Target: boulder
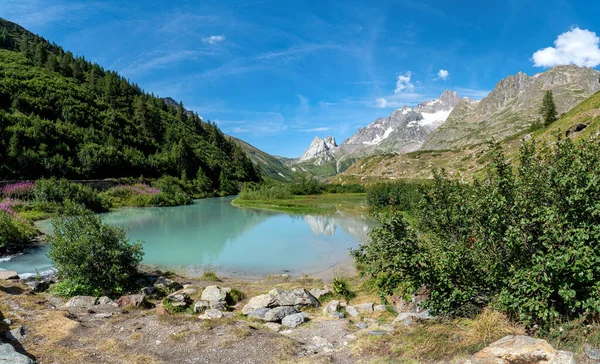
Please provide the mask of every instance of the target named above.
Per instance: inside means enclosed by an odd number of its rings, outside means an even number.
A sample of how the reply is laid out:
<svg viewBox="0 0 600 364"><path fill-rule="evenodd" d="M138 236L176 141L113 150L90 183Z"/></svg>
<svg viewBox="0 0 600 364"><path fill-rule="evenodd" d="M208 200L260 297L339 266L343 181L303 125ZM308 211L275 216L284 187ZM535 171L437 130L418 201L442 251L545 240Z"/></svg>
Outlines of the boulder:
<svg viewBox="0 0 600 364"><path fill-rule="evenodd" d="M164 306L160 305L156 307L156 314L161 315L169 315L170 313L166 310Z"/></svg>
<svg viewBox="0 0 600 364"><path fill-rule="evenodd" d="M156 287L152 286L147 286L149 287L144 287L140 289L140 294L145 294L143 295L149 296L154 295L158 290Z"/></svg>
<svg viewBox="0 0 600 364"><path fill-rule="evenodd" d="M416 318L417 317L415 314L409 313L401 313L393 320L392 325L399 324L403 325L404 326L410 326Z"/></svg>
<svg viewBox="0 0 600 364"><path fill-rule="evenodd" d="M227 310L227 306L225 301L211 301L210 300L209 305L211 309L216 309L221 311L225 311Z"/></svg>
<svg viewBox="0 0 600 364"><path fill-rule="evenodd" d="M13 346L7 343L0 343L0 363L15 364L34 364L33 360L26 356L17 352L13 347Z"/></svg>
<svg viewBox="0 0 600 364"><path fill-rule="evenodd" d="M12 341L20 341L24 339L24 336L25 332L23 326L18 326L18 327L11 330L6 333L6 338Z"/></svg>
<svg viewBox="0 0 600 364"><path fill-rule="evenodd" d="M360 312L373 312L374 308L374 304L372 303L365 303L361 304L355 305L353 306Z"/></svg>
<svg viewBox="0 0 600 364"><path fill-rule="evenodd" d="M199 301L194 304L193 309L195 313L204 313L208 308L209 310L210 306L209 302L205 301Z"/></svg>
<svg viewBox="0 0 600 364"><path fill-rule="evenodd" d="M272 309L265 313L263 320L269 322L279 322L285 317L289 315L299 313L299 312L295 307L289 306L283 306L277 307Z"/></svg>
<svg viewBox="0 0 600 364"><path fill-rule="evenodd" d="M293 328L305 322L305 316L301 313L296 313L294 314L288 315L283 318L281 322L283 326L287 326L288 327Z"/></svg>
<svg viewBox="0 0 600 364"><path fill-rule="evenodd" d="M264 324L264 327L268 328L270 330L275 332L279 332L281 328L282 325L278 324L279 323L268 322Z"/></svg>
<svg viewBox="0 0 600 364"><path fill-rule="evenodd" d="M128 295L122 296L117 300L117 303L118 307L137 307L142 306L146 304L145 297L145 295L141 294L136 294L132 295Z"/></svg>
<svg viewBox="0 0 600 364"><path fill-rule="evenodd" d="M328 316L329 318L338 319L344 319L345 317L345 315L343 313L339 312L331 312L333 313L329 313Z"/></svg>
<svg viewBox="0 0 600 364"><path fill-rule="evenodd" d="M287 290L283 290L276 288L270 291L269 294L274 299L276 306L308 306L319 307L320 303L311 293L304 289Z"/></svg>
<svg viewBox="0 0 600 364"><path fill-rule="evenodd" d="M367 328L369 327L367 323L361 322L359 322L355 324L356 327L362 330Z"/></svg>
<svg viewBox="0 0 600 364"><path fill-rule="evenodd" d="M268 308L258 308L251 312L248 316L249 318L259 320L263 320L265 319L265 315L272 309Z"/></svg>
<svg viewBox="0 0 600 364"><path fill-rule="evenodd" d="M106 296L102 296L104 297L100 297L97 302L100 305L105 305L118 306L116 302L113 301L113 300Z"/></svg>
<svg viewBox="0 0 600 364"><path fill-rule="evenodd" d="M67 307L82 307L84 308L93 306L97 304L97 299L96 297L88 296L76 296L72 298L64 305Z"/></svg>
<svg viewBox="0 0 600 364"><path fill-rule="evenodd" d="M182 289L183 287L181 284L175 281L161 276L155 281L154 286L156 288L160 290L171 291L176 291Z"/></svg>
<svg viewBox="0 0 600 364"><path fill-rule="evenodd" d="M249 314L256 309L261 308L274 307L276 306L274 298L268 294L264 294L262 295L256 296L250 299L248 303L243 307L242 312L245 316Z"/></svg>
<svg viewBox="0 0 600 364"><path fill-rule="evenodd" d="M0 280L8 280L19 279L19 276L16 271L8 270L0 270Z"/></svg>
<svg viewBox="0 0 600 364"><path fill-rule="evenodd" d="M347 313L351 316L356 318L357 317L359 316L359 312L358 311L355 307L351 306L347 306L345 309Z"/></svg>
<svg viewBox="0 0 600 364"><path fill-rule="evenodd" d="M556 351L546 340L532 338L527 336L515 336L511 335L503 338L497 341L475 354L468 360L463 363L468 364L493 364L497 363L502 364L516 363L525 364L545 363L552 364L568 364L575 363L573 353L561 351Z"/></svg>
<svg viewBox="0 0 600 364"><path fill-rule="evenodd" d="M325 288L314 288L309 291L309 293L315 297L316 299L320 299L323 296L332 293L331 289L327 287L323 287Z"/></svg>
<svg viewBox="0 0 600 364"><path fill-rule="evenodd" d="M335 300L332 300L327 304L323 310L323 314L325 315L338 311L339 307L339 301Z"/></svg>
<svg viewBox="0 0 600 364"><path fill-rule="evenodd" d="M594 360L600 360L600 350L594 347L588 343L585 343L584 346L584 351L587 357Z"/></svg>
<svg viewBox="0 0 600 364"><path fill-rule="evenodd" d="M375 305L373 309L376 312L381 312L386 311L386 306L384 305Z"/></svg>
<svg viewBox="0 0 600 364"><path fill-rule="evenodd" d="M211 319L209 320L215 319L219 319L223 317L224 315L221 311L213 309L207 309L204 314L199 316L200 319Z"/></svg>
<svg viewBox="0 0 600 364"><path fill-rule="evenodd" d="M42 292L48 290L50 286L50 283L46 281L36 280L31 280L24 283L34 292Z"/></svg>
<svg viewBox="0 0 600 364"><path fill-rule="evenodd" d="M203 291L201 296L201 300L208 301L226 301L227 295L227 291L217 286L208 286Z"/></svg>
<svg viewBox="0 0 600 364"><path fill-rule="evenodd" d="M166 298L174 307L187 307L193 303L193 300L185 293L179 291L168 295Z"/></svg>

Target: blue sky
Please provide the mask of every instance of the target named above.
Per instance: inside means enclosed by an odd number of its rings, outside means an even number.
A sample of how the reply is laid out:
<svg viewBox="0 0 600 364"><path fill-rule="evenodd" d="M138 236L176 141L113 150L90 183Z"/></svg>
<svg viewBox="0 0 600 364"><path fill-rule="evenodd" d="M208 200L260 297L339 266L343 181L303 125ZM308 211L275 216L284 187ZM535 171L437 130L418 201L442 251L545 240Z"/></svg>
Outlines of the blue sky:
<svg viewBox="0 0 600 364"><path fill-rule="evenodd" d="M593 1L518 0L504 1L353 1L349 0L289 1L227 1L151 1L1 0L0 16L16 22L73 52L119 72L149 92L182 100L185 106L214 121L227 133L241 138L271 154L295 157L300 155L315 136L334 135L339 143L363 126L405 104L411 105L437 97L446 89L456 90L463 97L482 98L502 78L521 71L532 75L556 64L573 63L596 67L600 64L600 52L595 32L599 32L600 7Z"/></svg>

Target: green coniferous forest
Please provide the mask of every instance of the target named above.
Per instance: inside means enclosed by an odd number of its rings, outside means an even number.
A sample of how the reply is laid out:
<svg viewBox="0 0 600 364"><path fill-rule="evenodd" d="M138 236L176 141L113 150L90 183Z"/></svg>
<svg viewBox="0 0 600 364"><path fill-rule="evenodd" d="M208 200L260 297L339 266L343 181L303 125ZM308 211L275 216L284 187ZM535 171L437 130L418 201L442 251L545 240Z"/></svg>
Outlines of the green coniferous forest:
<svg viewBox="0 0 600 364"><path fill-rule="evenodd" d="M137 85L119 75L57 46L13 23L0 18L0 179L35 179L52 176L71 179L129 177L157 178L166 175L193 181L208 192L217 191L222 194L236 193L239 182L260 180L260 173L238 145L226 138L214 123L202 121L196 113L186 111L181 103L178 107L170 106L160 98L145 92Z"/></svg>

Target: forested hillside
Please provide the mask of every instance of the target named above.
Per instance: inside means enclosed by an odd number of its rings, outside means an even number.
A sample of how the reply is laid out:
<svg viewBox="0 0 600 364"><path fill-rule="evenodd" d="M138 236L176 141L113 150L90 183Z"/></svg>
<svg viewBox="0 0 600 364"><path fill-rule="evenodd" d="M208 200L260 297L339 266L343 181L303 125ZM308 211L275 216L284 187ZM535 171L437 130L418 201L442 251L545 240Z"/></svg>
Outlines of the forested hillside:
<svg viewBox="0 0 600 364"><path fill-rule="evenodd" d="M168 175L195 181L202 189L230 193L236 192L238 182L260 180L259 172L240 147L226 137L213 122L203 122L196 113L186 113L181 103L178 107L170 106L163 100L145 92L138 86L113 72L72 54L13 23L0 19L0 179L34 179L53 176L73 179L119 177L157 177Z"/></svg>

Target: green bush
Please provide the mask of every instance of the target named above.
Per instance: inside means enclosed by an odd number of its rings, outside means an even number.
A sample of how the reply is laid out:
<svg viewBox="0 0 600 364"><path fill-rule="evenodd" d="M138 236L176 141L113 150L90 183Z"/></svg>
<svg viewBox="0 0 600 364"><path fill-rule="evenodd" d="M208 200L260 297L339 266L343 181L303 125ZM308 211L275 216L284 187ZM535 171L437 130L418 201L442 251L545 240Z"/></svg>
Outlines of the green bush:
<svg viewBox="0 0 600 364"><path fill-rule="evenodd" d="M347 301L349 301L356 296L355 293L350 290L348 282L344 279L339 277L334 277L332 286L333 290L334 293L339 295L343 297Z"/></svg>
<svg viewBox="0 0 600 364"><path fill-rule="evenodd" d="M358 184L323 184L323 192L333 194L352 193L365 193L366 191L365 186Z"/></svg>
<svg viewBox="0 0 600 364"><path fill-rule="evenodd" d="M395 182L378 183L367 187L367 194L366 199L368 204L373 207L379 209L391 206L396 209L409 212L415 210L421 201L422 201L423 191L426 186L424 183L420 183L408 181L399 181Z"/></svg>
<svg viewBox="0 0 600 364"><path fill-rule="evenodd" d="M540 149L532 142L523 142L516 169L511 167L498 147L492 149L488 177L470 184L448 177L444 172L436 174L434 182L426 194L416 233L397 215L385 218L371 233L371 242L353 253L362 271L375 281L382 295L394 292L411 293L424 286L430 291L430 298L423 304L434 313L445 315L469 315L488 305L492 305L526 324L546 327L562 321L580 317L592 317L599 312L600 291L600 185L600 140L596 138L578 143L559 139L551 149Z"/></svg>
<svg viewBox="0 0 600 364"><path fill-rule="evenodd" d="M0 248L9 250L18 249L27 245L35 234L35 231L33 227L24 221L1 209L0 210Z"/></svg>
<svg viewBox="0 0 600 364"><path fill-rule="evenodd" d="M63 205L66 201L70 201L74 203L83 205L88 209L95 212L103 212L108 211L110 204L107 199L103 195L89 187L78 183L72 183L65 179L49 178L51 179L41 179L36 181L34 190L35 202L42 210L47 211L53 205Z"/></svg>
<svg viewBox="0 0 600 364"><path fill-rule="evenodd" d="M289 185L283 184L264 184L260 185L254 184L248 184L243 187L241 192L239 193L239 197L243 200L278 200L291 199L295 196L290 191Z"/></svg>
<svg viewBox="0 0 600 364"><path fill-rule="evenodd" d="M131 287L138 274L137 268L142 259L143 254L141 242L131 243L127 237L127 230L121 227L114 227L105 223L96 215L80 207L71 207L67 212L51 221L55 232L47 238L51 248L48 255L55 265L59 276L63 282L59 287L59 292L66 295L79 294L96 295L100 293L105 294L121 294Z"/></svg>
<svg viewBox="0 0 600 364"><path fill-rule="evenodd" d="M160 188L160 193L152 196L151 203L154 206L176 206L190 204L193 202L192 198L186 191L186 183L174 177L168 176L164 176L154 183L154 186Z"/></svg>
<svg viewBox="0 0 600 364"><path fill-rule="evenodd" d="M289 185L290 191L294 195L318 195L323 193L324 189L324 184L312 178L308 177L303 177L293 182Z"/></svg>

